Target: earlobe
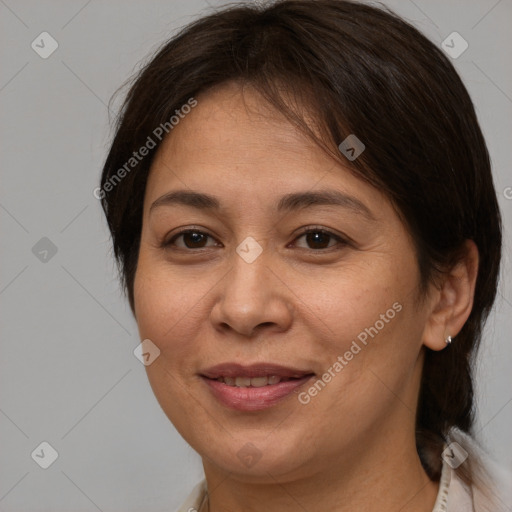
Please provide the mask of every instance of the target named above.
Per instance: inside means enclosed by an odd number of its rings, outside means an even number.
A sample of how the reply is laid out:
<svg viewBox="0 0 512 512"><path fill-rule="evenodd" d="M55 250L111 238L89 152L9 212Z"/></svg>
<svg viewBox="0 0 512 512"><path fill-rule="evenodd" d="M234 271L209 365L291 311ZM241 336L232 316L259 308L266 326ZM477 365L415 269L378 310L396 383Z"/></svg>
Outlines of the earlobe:
<svg viewBox="0 0 512 512"><path fill-rule="evenodd" d="M464 256L442 278L441 284L431 295L431 310L427 319L423 335L423 344L432 350L438 351L444 349L451 343L456 343L456 337L466 322L471 312L473 304L478 268L479 257L476 245L473 240L466 240Z"/></svg>

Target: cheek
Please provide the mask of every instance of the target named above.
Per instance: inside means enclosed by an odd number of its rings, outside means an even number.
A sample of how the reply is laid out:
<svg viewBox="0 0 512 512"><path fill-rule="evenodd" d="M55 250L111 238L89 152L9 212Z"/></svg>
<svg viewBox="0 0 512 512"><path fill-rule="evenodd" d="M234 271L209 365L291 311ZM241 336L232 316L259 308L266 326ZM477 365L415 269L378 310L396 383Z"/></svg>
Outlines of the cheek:
<svg viewBox="0 0 512 512"><path fill-rule="evenodd" d="M151 261L141 253L134 283L134 299L137 323L141 339L150 338L161 350L165 350L165 340L173 334L173 326L179 328L180 320L185 316L188 304L193 298L193 291L186 289L166 272L158 262Z"/></svg>
<svg viewBox="0 0 512 512"><path fill-rule="evenodd" d="M196 356L204 338L199 332L206 324L208 313L205 309L209 294L217 279L210 272L205 278L197 279L197 271L192 270L174 269L163 261L141 251L139 262L134 282L134 299L137 324L141 340L148 338L160 349L162 358L169 365L178 365Z"/></svg>
<svg viewBox="0 0 512 512"><path fill-rule="evenodd" d="M329 280L318 287L313 287L311 282L306 282L308 290L304 297L310 311L309 317L312 311L318 319L318 326L324 326L323 330L330 334L331 340L335 340L339 338L340 346L335 348L342 348L366 329L378 322L378 327L383 331L382 321L387 325L399 316L396 310L399 306L392 307L395 302L404 303L407 287L406 283L399 280L384 266L375 265L372 269L359 268L345 269L337 275L333 274Z"/></svg>
<svg viewBox="0 0 512 512"><path fill-rule="evenodd" d="M200 337L195 332L200 324L194 316L194 306L200 301L196 286L190 287L184 286L179 277L173 275L159 263L141 256L134 282L134 297L136 316L140 339L150 339L160 350L159 357L150 365L145 368L155 396L171 422L183 433L191 429L186 420L193 413L197 403L192 387L195 371L195 358L199 349L198 345Z"/></svg>
<svg viewBox="0 0 512 512"><path fill-rule="evenodd" d="M357 384L359 390L361 385L371 384L375 378L370 370L383 377L392 387L405 376L414 365L420 346L420 325L412 320L417 317L414 308L416 284L416 273L414 264L406 267L403 261L394 262L387 260L371 267L353 269L343 274L343 279L332 279L329 287L323 286L310 295L312 310L314 309L318 318L317 324L320 330L329 334L320 344L317 353L321 356L326 372L330 367L337 376L335 387L343 388Z"/></svg>
<svg viewBox="0 0 512 512"><path fill-rule="evenodd" d="M173 312L172 305L169 301L169 297L164 293L164 288L160 280L156 279L152 274L147 272L143 258L140 259L134 282L134 299L136 315L136 319L141 338L148 338L153 341L161 338L163 326Z"/></svg>

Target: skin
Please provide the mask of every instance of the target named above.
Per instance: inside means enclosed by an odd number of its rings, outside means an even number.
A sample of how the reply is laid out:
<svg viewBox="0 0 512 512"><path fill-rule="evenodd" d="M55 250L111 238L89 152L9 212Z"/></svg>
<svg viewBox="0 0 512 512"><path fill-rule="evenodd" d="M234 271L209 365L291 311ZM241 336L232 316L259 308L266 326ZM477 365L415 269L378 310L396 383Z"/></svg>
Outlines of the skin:
<svg viewBox="0 0 512 512"><path fill-rule="evenodd" d="M251 88L226 83L197 97L198 105L173 129L154 159L147 184L139 259L134 285L135 311L141 339L150 339L160 350L160 356L146 368L149 381L162 409L186 441L201 455L210 494L210 511L354 511L432 511L439 485L430 481L422 467L414 443L415 414L425 348L444 350L446 335L457 336L471 310L478 262L477 249L468 241L467 256L421 299L418 294L419 270L411 237L387 198L322 151L274 110ZM198 374L205 368L223 362L248 363L266 361L308 369L320 376L347 350L360 333L377 322L397 302L403 307L308 404L301 404L294 393L270 409L250 412L232 411L217 401ZM275 204L286 193L332 189L353 197L368 207L373 219L353 209L334 205L310 206L297 211L276 213ZM216 195L222 206L217 212L178 204L149 208L162 195L180 189ZM250 235L264 250L250 265L236 253L236 247ZM318 242L302 233L313 225L349 240L345 244L329 236ZM198 242L188 235L176 238L173 245L162 248L160 244L187 227L209 234ZM237 454L249 442L262 458L248 468Z"/></svg>

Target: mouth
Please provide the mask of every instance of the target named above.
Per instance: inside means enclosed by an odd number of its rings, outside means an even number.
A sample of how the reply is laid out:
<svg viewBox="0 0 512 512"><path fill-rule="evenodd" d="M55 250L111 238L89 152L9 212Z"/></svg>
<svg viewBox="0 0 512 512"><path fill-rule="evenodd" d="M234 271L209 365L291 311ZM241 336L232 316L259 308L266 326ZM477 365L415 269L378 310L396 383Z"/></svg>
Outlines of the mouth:
<svg viewBox="0 0 512 512"><path fill-rule="evenodd" d="M270 386L278 384L281 382L286 382L292 380L297 380L302 377L283 377L276 375L266 375L268 376L256 377L252 377L239 376L235 377L221 376L216 379L218 382L222 382L228 386L239 387L259 387Z"/></svg>
<svg viewBox="0 0 512 512"><path fill-rule="evenodd" d="M250 365L242 365L235 363L227 363L203 370L200 374L215 398L221 403L231 409L243 411L258 411L275 405L294 392L316 375L312 371L266 363Z"/></svg>

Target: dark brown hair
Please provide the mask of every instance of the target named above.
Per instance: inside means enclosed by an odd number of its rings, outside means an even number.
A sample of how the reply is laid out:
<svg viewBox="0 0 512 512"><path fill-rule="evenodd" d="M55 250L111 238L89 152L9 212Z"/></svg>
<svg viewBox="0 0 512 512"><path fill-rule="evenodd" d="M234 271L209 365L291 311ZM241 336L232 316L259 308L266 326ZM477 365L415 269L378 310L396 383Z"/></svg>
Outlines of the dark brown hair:
<svg viewBox="0 0 512 512"><path fill-rule="evenodd" d="M475 240L480 259L473 310L453 344L441 351L426 350L416 423L417 450L431 479L440 479L441 451L449 429L454 426L471 434L474 413L472 367L484 323L495 299L501 251L501 220L486 146L469 94L448 58L418 30L388 10L344 0L280 0L265 7L243 4L229 6L197 19L166 43L135 77L119 115L115 135L101 176L102 203L112 236L114 251L133 312L133 287L141 233L144 192L150 166L158 146L108 191L105 187L153 132L194 96L231 80L255 87L266 100L338 160L389 197L414 239L421 276L421 289L459 259L466 239ZM337 147L350 134L355 134L367 147L360 157L349 163ZM312 114L317 130L302 115L305 108Z"/></svg>

